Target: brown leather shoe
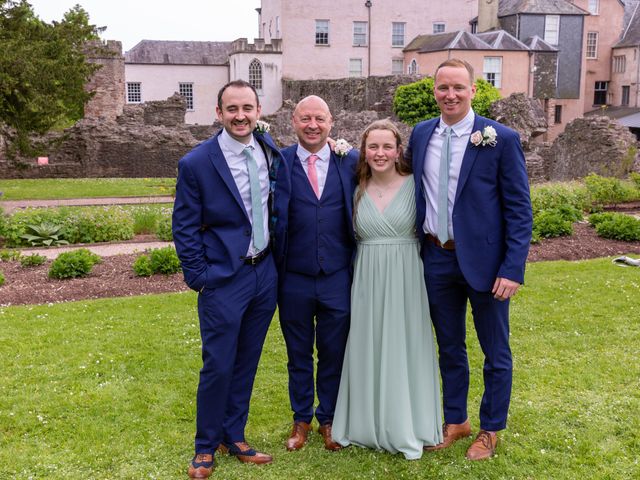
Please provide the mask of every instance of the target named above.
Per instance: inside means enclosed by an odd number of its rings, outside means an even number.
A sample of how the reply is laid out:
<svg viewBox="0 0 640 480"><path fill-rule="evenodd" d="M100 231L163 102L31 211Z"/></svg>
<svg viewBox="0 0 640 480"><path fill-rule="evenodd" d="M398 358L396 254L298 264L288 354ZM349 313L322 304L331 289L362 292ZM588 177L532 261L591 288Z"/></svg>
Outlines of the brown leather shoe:
<svg viewBox="0 0 640 480"><path fill-rule="evenodd" d="M332 439L332 425L329 423L319 427L318 432L322 435L326 449L332 451L336 451L342 449L343 447Z"/></svg>
<svg viewBox="0 0 640 480"><path fill-rule="evenodd" d="M189 478L194 479L204 479L209 478L213 471L215 464L214 465L213 455L209 454L196 454L193 458L189 465L188 473Z"/></svg>
<svg viewBox="0 0 640 480"><path fill-rule="evenodd" d="M451 424L445 423L443 426L443 442L434 446L425 446L424 451L432 451L447 448L460 439L471 436L471 430L468 418L464 423L458 424Z"/></svg>
<svg viewBox="0 0 640 480"><path fill-rule="evenodd" d="M481 460L489 458L493 456L497 447L498 439L496 432L491 432L483 430L480 430L478 434L466 453L466 458L470 460Z"/></svg>
<svg viewBox="0 0 640 480"><path fill-rule="evenodd" d="M301 449L307 442L308 438L308 435L312 428L310 424L305 422L299 421L295 421L293 424L291 433L286 443L287 450L292 451Z"/></svg>
<svg viewBox="0 0 640 480"><path fill-rule="evenodd" d="M241 463L265 464L272 463L273 457L265 453L259 452L250 447L246 442L236 442L234 443L228 443L220 444L218 451L222 453L227 453L232 456L235 456Z"/></svg>

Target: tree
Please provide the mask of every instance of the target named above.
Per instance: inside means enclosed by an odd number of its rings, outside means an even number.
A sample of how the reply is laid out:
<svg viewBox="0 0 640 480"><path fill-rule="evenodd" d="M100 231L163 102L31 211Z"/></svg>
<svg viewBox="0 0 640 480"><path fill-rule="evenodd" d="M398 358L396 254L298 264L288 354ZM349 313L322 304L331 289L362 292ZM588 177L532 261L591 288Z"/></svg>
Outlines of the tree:
<svg viewBox="0 0 640 480"><path fill-rule="evenodd" d="M421 121L436 117L440 115L440 111L434 96L434 81L433 77L427 77L413 83L399 86L395 92L394 101L394 111L400 120L412 126ZM492 103L500 98L499 91L492 85L483 79L476 79L476 93L471 105L475 113L489 117L489 108Z"/></svg>
<svg viewBox="0 0 640 480"><path fill-rule="evenodd" d="M0 0L0 120L16 130L17 135L16 142L18 150L24 153L30 152L29 135L35 133L42 134L54 128L66 126L82 118L84 106L92 94L86 91L84 86L98 66L87 61L87 55L105 49L97 42L99 29L90 24L87 12L77 5L67 12L60 22L45 23L36 16L27 0Z"/></svg>

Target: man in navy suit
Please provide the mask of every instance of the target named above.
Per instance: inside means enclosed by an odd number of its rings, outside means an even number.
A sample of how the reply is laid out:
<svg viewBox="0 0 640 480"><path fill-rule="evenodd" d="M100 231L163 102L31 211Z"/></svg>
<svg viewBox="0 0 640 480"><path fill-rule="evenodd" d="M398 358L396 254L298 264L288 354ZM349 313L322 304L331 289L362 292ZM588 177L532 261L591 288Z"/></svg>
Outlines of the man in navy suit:
<svg viewBox="0 0 640 480"><path fill-rule="evenodd" d="M444 420L444 441L432 449L446 448L459 439L472 435L467 410L469 371L465 340L466 334L465 323L467 300L471 303L475 330L484 355L484 393L480 407L480 431L466 453L467 458L474 460L489 458L494 454L498 439L496 432L506 427L512 382L512 359L509 344L509 300L523 283L532 227L532 215L524 156L517 133L498 123L475 114L470 106L475 93L473 69L467 62L451 58L439 66L434 76L434 94L442 116L415 125L410 139L407 152L412 161L416 185L417 231L423 243L422 253L431 314L439 348L439 361L443 386Z"/></svg>
<svg viewBox="0 0 640 480"><path fill-rule="evenodd" d="M270 136L255 131L260 109L257 93L249 83L239 80L225 85L218 94L217 114L224 127L220 133L196 147L179 161L176 194L173 216L173 236L187 285L197 292L203 362L197 394L197 429L195 439L195 455L189 465L188 473L190 478L209 478L214 467L214 451L229 453L245 463L263 464L272 462L271 456L254 450L245 441L244 433L254 379L265 336L276 307L277 293L277 274L274 260L269 247L269 202L278 172L285 168L279 152Z"/></svg>
<svg viewBox="0 0 640 480"><path fill-rule="evenodd" d="M358 157L354 150L341 157L331 150L327 140L332 124L332 118L327 104L318 96L309 96L299 102L293 113L293 125L300 143L285 148L282 152L289 176L283 190L291 192L288 205L278 208L279 213L288 211L288 220L279 224L281 230L286 225L286 234L279 236L284 241L278 247L280 277L278 299L280 322L288 352L289 393L293 416L293 428L286 444L287 450L299 450L306 443L312 420L315 415L326 448L333 451L342 447L331 439L331 429L349 326L350 312L351 265L355 244L352 223L352 198L355 185L355 167ZM314 386L314 341L318 354L317 373ZM314 411L314 393L318 395L318 404Z"/></svg>

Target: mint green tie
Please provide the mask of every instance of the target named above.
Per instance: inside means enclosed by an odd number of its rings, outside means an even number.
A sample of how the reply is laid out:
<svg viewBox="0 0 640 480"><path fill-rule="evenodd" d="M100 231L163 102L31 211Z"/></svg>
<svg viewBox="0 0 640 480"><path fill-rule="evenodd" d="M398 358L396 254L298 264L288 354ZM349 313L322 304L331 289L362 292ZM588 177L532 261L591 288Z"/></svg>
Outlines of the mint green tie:
<svg viewBox="0 0 640 480"><path fill-rule="evenodd" d="M440 162L438 189L438 201L437 205L438 209L437 213L438 219L437 232L437 236L442 245L449 239L448 230L448 200L449 178L449 169L451 161L451 135L452 131L451 127L446 127L444 132L445 136L442 146Z"/></svg>
<svg viewBox="0 0 640 480"><path fill-rule="evenodd" d="M252 147L248 146L242 151L247 159L247 163L250 185L252 216L252 226L253 244L256 250L261 252L265 247L262 200L262 196L257 163L252 153Z"/></svg>

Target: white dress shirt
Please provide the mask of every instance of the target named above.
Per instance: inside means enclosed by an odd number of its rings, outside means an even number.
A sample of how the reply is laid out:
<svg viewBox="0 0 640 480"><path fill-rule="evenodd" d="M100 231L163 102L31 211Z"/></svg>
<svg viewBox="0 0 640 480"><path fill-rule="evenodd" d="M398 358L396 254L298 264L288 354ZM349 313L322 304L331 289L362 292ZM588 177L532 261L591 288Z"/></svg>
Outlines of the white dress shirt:
<svg viewBox="0 0 640 480"><path fill-rule="evenodd" d="M249 221L252 222L252 210L250 184L247 163L247 159L243 151L248 146L236 140L232 137L224 129L219 137L219 143L221 149L239 192L247 214ZM268 216L269 174L267 160L263 151L252 135L248 145L252 150L253 156L256 160L261 188L263 213L263 226L265 237L265 241L268 246L269 239ZM253 237L246 255L252 256L258 253L253 246Z"/></svg>
<svg viewBox="0 0 640 480"><path fill-rule="evenodd" d="M451 161L449 171L448 196L448 233L450 239L454 239L453 229L452 214L461 166L465 152L470 140L475 118L474 112L470 109L467 115L455 125L446 125L442 119L432 135L428 145L422 176L422 182L426 198L426 213L423 228L426 233L437 236L438 214L437 207L439 176L440 160L445 128L449 126L452 130L451 139Z"/></svg>
<svg viewBox="0 0 640 480"><path fill-rule="evenodd" d="M325 144L323 148L315 154L319 157L315 164L317 173L319 197L321 198L325 184L328 172L331 152L329 145ZM297 155L308 178L308 158L313 154L298 144Z"/></svg>

